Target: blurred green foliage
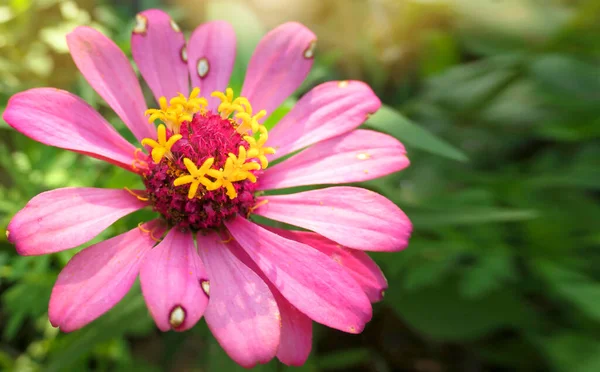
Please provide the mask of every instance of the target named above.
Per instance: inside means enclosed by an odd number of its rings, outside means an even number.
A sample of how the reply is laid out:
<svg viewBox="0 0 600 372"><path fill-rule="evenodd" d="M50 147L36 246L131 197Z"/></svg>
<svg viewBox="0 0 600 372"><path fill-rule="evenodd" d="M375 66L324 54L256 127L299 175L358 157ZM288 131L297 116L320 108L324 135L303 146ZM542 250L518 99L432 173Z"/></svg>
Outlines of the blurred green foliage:
<svg viewBox="0 0 600 372"><path fill-rule="evenodd" d="M421 52L403 77L389 70L377 70L377 62L364 62L385 106L364 125L391 134L405 143L412 165L408 170L362 185L382 193L403 208L415 225L410 247L397 254L373 254L387 276L390 287L383 302L375 305L375 317L362 335L356 337L316 326L313 355L301 370L388 371L600 371L600 77L600 1L511 1L508 7L525 4L538 24L502 24L505 14L488 14L496 8L482 0L479 8L465 0L449 1L464 20L458 26L427 31L420 39ZM112 370L121 371L200 370L217 371L238 369L217 344L203 322L189 332L160 334L152 323L137 286L115 309L82 330L62 335L47 321L47 305L52 285L61 267L81 248L40 257L19 257L0 233L0 370ZM12 93L35 86L48 85L65 87L84 97L130 139L123 125L73 68L61 40L74 25L86 23L103 29L129 54L129 33L135 8L117 3L11 0L0 5L0 112ZM132 187L141 184L137 177L101 162L35 143L0 122L0 226L5 227L13 214L38 192L63 186ZM247 10L217 2L206 10L206 17L232 20L238 34L239 54L231 86L241 87L245 64L266 28ZM301 92L322 81L346 77L335 66L345 63L334 50L322 53ZM88 245L127 230L139 222L141 212L122 219ZM270 126L288 111L295 100L291 99L270 118ZM276 371L287 369L274 361L256 370ZM141 1L139 8L161 5L158 1Z"/></svg>

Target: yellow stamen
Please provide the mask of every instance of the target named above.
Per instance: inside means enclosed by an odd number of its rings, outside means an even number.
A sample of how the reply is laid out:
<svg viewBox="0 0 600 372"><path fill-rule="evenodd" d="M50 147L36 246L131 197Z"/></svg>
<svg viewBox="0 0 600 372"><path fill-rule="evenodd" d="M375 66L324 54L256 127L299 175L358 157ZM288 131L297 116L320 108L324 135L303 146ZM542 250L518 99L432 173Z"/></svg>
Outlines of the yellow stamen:
<svg viewBox="0 0 600 372"><path fill-rule="evenodd" d="M246 150L243 146L239 146L239 156L236 157L234 154L230 153L223 169L221 170L212 169L208 171L208 175L215 178L214 190L224 186L227 190L227 194L231 200L238 196L232 182L242 181L247 179L254 183L256 181L256 177L250 171L259 169L260 168L258 164L254 162L246 162Z"/></svg>
<svg viewBox="0 0 600 372"><path fill-rule="evenodd" d="M149 235L151 239L157 242L160 242L161 240L160 238L156 238L154 235L154 232L159 228L154 228L153 230L149 230L143 227L143 222L141 222L138 224L138 228L143 232Z"/></svg>
<svg viewBox="0 0 600 372"><path fill-rule="evenodd" d="M152 152L151 153L153 161L157 164L161 161L164 156L172 157L171 150L172 146L183 137L179 134L175 134L170 137L167 142L166 135L166 127L162 124L157 127L157 138L158 142L148 138L144 138L142 141L142 145L146 145L152 148Z"/></svg>
<svg viewBox="0 0 600 372"><path fill-rule="evenodd" d="M200 89L196 87L192 91L187 99L183 94L179 93L177 97L172 98L170 101L170 105L175 108L180 107L182 111L188 114L192 115L198 112L203 112L208 104L207 100L203 97L198 97L200 93Z"/></svg>
<svg viewBox="0 0 600 372"><path fill-rule="evenodd" d="M134 171L138 171L139 170L144 171L148 169L148 163L144 160L148 158L146 156L140 148L136 148L134 152L134 159L131 165L131 166ZM144 158L140 158L140 154L144 154Z"/></svg>
<svg viewBox="0 0 600 372"><path fill-rule="evenodd" d="M214 158L210 158L206 159L200 168L197 168L193 161L187 158L184 158L184 163L189 173L188 175L182 176L174 180L173 185L178 186L186 184L191 183L190 188L188 192L188 198L193 199L196 194L200 184L206 187L207 191L214 187L214 183L207 178L205 176L214 162Z"/></svg>
<svg viewBox="0 0 600 372"><path fill-rule="evenodd" d="M232 98L234 94L232 88L227 88L225 93L218 91L212 92L210 96L218 98L221 100L221 104L218 106L217 110L221 115L222 118L228 118L234 111L238 111L243 112L245 110L243 105L250 106L248 100L243 97Z"/></svg>
<svg viewBox="0 0 600 372"><path fill-rule="evenodd" d="M249 208L248 214L252 213L255 210L264 205L268 203L270 201L267 199L263 199L263 200L253 206Z"/></svg>
<svg viewBox="0 0 600 372"><path fill-rule="evenodd" d="M227 231L226 232L229 237L225 240L221 240L221 244L222 243L226 244L234 240L233 236Z"/></svg>
<svg viewBox="0 0 600 372"><path fill-rule="evenodd" d="M143 201L147 201L150 199L147 197L141 196L137 194L131 190L127 187L124 187L125 190L129 193L137 198L138 200Z"/></svg>
<svg viewBox="0 0 600 372"><path fill-rule="evenodd" d="M260 161L262 169L266 169L268 166L268 160L265 155L271 154L275 154L275 149L271 147L263 147L268 139L268 132L265 126L261 125L259 128L260 135L258 140L251 136L245 136L244 138L248 143L250 147L247 155L248 159L257 159Z"/></svg>
<svg viewBox="0 0 600 372"><path fill-rule="evenodd" d="M155 229L150 232L150 238L156 242L161 242L161 238L158 238L154 236L154 233L156 229Z"/></svg>
<svg viewBox="0 0 600 372"><path fill-rule="evenodd" d="M185 121L191 121L193 117L193 113L188 112L184 110L184 105L180 104L184 99L186 103L185 108L191 108L184 96L180 94L180 96L172 99L171 101L176 100L177 104L168 105L165 97L159 98L160 109L150 109L146 110L145 115L149 115L149 123L153 123L157 119L161 120L173 133L178 134L181 124ZM191 96L190 97L195 100L191 105L193 106L199 104L197 100L206 100L202 98L198 99Z"/></svg>
<svg viewBox="0 0 600 372"><path fill-rule="evenodd" d="M250 129L253 134L259 131L259 126L261 125L257 122L268 113L264 110L259 111L256 115L252 116L252 109L248 105L249 110L245 112L241 112L236 114L236 118L242 120L242 123L238 126L237 131L241 134L246 134Z"/></svg>

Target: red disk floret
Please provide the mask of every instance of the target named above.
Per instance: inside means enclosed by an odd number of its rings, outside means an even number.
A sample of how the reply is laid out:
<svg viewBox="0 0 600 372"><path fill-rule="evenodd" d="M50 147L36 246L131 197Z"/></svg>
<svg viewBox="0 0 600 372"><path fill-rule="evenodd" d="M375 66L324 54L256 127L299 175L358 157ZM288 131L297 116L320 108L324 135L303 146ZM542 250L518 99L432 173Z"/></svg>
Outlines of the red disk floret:
<svg viewBox="0 0 600 372"><path fill-rule="evenodd" d="M159 213L173 226L194 231L221 227L225 221L234 217L238 214L246 215L255 202L254 193L256 185L248 180L233 183L237 193L237 198L230 199L224 187L208 192L201 184L195 197L191 199L188 198L189 185L174 186L173 183L176 178L189 174L182 159L187 158L191 160L199 167L207 159L211 157L215 159L212 168L218 169L223 167L229 153L237 154L240 145L248 149L248 144L236 130L231 121L211 112L195 114L191 122L182 122L180 129L181 139L177 141L171 149L172 156L164 156L158 164L150 161L147 172L142 175L153 210ZM167 130L167 139L171 136L171 132Z"/></svg>

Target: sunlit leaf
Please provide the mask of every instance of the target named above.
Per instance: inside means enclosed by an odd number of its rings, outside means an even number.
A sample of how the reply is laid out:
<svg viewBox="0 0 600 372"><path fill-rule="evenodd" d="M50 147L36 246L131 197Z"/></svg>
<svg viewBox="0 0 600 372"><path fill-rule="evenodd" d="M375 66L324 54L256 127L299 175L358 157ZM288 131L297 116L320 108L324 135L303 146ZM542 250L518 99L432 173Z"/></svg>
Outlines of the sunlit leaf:
<svg viewBox="0 0 600 372"><path fill-rule="evenodd" d="M467 161L467 157L463 152L439 138L425 129L412 122L397 111L387 106L382 106L377 112L368 119L367 126L374 129L387 133L395 137L404 143L408 148L412 147L446 157L454 160L463 161Z"/></svg>

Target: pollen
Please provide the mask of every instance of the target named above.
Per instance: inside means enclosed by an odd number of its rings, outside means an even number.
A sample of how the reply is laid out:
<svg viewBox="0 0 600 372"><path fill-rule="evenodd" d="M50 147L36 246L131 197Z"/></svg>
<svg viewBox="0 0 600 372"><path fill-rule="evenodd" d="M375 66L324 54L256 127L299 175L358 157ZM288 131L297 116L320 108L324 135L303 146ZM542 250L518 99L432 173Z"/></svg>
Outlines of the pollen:
<svg viewBox="0 0 600 372"><path fill-rule="evenodd" d="M357 158L357 159L361 160L365 160L370 158L371 156L371 155L365 152L366 153L360 153L356 156Z"/></svg>

